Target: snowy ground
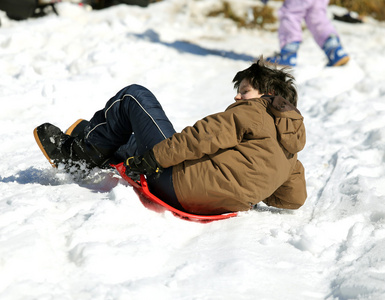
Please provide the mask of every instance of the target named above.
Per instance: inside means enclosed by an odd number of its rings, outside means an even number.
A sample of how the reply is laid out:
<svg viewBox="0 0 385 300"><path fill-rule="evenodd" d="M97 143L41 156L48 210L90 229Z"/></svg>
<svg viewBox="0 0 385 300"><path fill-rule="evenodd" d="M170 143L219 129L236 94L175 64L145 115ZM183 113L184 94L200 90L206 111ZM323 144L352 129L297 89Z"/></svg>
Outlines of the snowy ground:
<svg viewBox="0 0 385 300"><path fill-rule="evenodd" d="M0 273L0 299L77 300L174 299L385 299L385 24L370 19L364 24L354 25L334 22L352 59L346 67L325 69L326 58L306 30L299 55L299 65L294 71L298 84L299 108L305 117L307 129L307 146L299 156L307 171L308 202L297 211L271 209L263 205L236 218L205 224L192 223L175 218L169 213L158 214L145 208L132 190L116 174L99 172L80 182L51 168L36 145L32 133L34 128L44 122L54 123L64 130L77 118L88 118L122 87L132 83L144 84L155 93L178 131L205 115L225 109L234 99L231 81L236 72L249 66L251 60L261 54L268 55L278 49L277 32L238 29L228 20L204 17L205 5L215 5L219 0L202 1L168 0L144 8L121 5L101 11L88 12L67 3L59 5L60 18L54 15L20 22L10 21L1 11L0 44ZM330 13L344 11L336 7L329 7ZM233 1L243 8L245 1Z"/></svg>

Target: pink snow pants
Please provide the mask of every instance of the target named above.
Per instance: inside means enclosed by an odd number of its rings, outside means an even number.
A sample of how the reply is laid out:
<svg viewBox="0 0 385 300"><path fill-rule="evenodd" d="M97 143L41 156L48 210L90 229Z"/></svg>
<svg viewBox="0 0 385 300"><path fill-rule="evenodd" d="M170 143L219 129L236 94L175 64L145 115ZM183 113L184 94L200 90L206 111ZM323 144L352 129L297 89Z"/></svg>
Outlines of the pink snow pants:
<svg viewBox="0 0 385 300"><path fill-rule="evenodd" d="M301 26L302 20L305 20L307 27L312 34L317 44L322 48L322 47L329 36L333 34L338 36L337 32L327 15L327 7L330 0L285 0L283 6L279 9L278 14L280 22L279 30L278 31L280 46L282 49L287 43L296 42L302 42L302 31Z"/></svg>

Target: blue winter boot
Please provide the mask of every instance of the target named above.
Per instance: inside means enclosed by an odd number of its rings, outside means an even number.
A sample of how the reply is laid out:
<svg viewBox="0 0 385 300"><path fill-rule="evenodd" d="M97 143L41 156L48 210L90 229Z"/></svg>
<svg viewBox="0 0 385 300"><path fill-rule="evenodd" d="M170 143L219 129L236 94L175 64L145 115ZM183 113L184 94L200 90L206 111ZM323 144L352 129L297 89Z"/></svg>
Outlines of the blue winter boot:
<svg viewBox="0 0 385 300"><path fill-rule="evenodd" d="M327 39L322 48L328 58L328 62L327 66L340 66L344 65L348 62L350 58L349 57L342 47L340 41L338 37L334 35L332 35Z"/></svg>
<svg viewBox="0 0 385 300"><path fill-rule="evenodd" d="M268 57L267 56L266 61L273 63L276 63L280 65L292 66L292 67L296 66L297 60L297 52L299 48L300 42L292 42L287 44L282 48L280 53L276 53L273 57Z"/></svg>

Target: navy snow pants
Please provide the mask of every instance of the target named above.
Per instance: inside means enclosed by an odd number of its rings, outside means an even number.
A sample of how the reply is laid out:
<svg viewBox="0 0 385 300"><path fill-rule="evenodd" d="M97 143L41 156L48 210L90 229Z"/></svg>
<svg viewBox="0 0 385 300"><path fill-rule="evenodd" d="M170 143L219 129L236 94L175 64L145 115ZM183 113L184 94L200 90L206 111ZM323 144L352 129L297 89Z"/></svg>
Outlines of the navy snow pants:
<svg viewBox="0 0 385 300"><path fill-rule="evenodd" d="M138 85L130 85L121 90L107 102L105 108L96 112L85 130L85 142L93 145L100 150L104 154L111 157L114 162L121 162L132 155L140 155L148 150L161 141L173 135L175 131L172 125L155 96L149 90L142 86ZM172 168L167 168L158 176L148 176L147 180L151 192L172 206L179 209L184 210L178 201L173 187L172 176Z"/></svg>

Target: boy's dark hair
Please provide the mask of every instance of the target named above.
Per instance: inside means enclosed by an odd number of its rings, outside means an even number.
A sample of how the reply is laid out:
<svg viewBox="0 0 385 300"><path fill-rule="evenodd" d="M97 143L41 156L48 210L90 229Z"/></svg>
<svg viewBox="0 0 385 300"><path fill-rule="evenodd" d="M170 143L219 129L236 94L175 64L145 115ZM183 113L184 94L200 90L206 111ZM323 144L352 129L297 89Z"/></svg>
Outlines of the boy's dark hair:
<svg viewBox="0 0 385 300"><path fill-rule="evenodd" d="M270 94L274 96L280 96L286 99L296 107L297 105L297 93L294 82L295 81L294 76L288 73L289 68L278 69L276 65L270 64L265 61L262 56L248 68L242 71L239 71L233 79L234 87L237 91L243 79L249 80L250 85L261 93L266 95Z"/></svg>

